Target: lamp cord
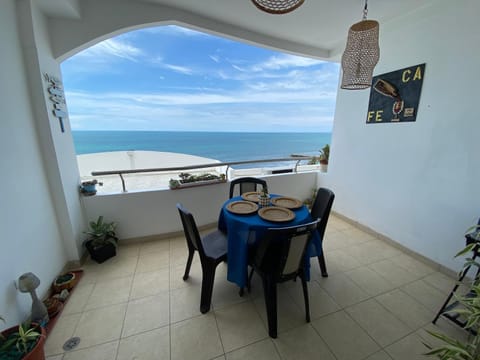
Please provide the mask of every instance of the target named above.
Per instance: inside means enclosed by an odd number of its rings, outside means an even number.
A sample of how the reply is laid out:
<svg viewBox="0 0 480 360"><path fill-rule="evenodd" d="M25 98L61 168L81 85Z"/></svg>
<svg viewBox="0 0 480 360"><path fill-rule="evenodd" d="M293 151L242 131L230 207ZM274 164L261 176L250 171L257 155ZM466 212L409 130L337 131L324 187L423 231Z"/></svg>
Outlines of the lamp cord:
<svg viewBox="0 0 480 360"><path fill-rule="evenodd" d="M363 20L366 20L367 19L368 7L368 0L365 0L365 4L363 12Z"/></svg>

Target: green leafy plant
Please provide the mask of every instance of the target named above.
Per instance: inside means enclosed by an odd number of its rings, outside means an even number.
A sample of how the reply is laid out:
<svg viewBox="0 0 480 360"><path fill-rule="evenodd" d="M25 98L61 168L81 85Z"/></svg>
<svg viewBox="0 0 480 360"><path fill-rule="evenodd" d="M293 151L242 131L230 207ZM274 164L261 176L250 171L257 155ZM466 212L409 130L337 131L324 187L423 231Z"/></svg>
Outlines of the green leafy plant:
<svg viewBox="0 0 480 360"><path fill-rule="evenodd" d="M170 189L174 189L179 187L183 184L198 182L203 181L210 181L214 180L221 181L225 181L226 178L225 174L216 175L208 173L197 175L193 175L189 173L180 173L179 176L180 180L172 179L169 180L169 185Z"/></svg>
<svg viewBox="0 0 480 360"><path fill-rule="evenodd" d="M89 234L89 240L92 240L92 244L94 248L100 247L110 243L116 246L118 241L115 231L116 223L112 222L104 222L103 216L99 216L96 222L91 220L89 223L89 230L83 233Z"/></svg>
<svg viewBox="0 0 480 360"><path fill-rule="evenodd" d="M329 158L330 149L329 144L327 144L320 150L320 154L319 159L320 164L328 164Z"/></svg>
<svg viewBox="0 0 480 360"><path fill-rule="evenodd" d="M458 302L459 306L446 313L457 314L466 320L464 327L470 334L466 342L459 341L444 334L428 331L430 335L444 342L444 345L434 348L428 344L423 343L431 350L424 355L430 356L434 356L442 360L480 360L480 338L478 333L480 329L480 278L476 277L471 283L469 287L469 291L464 296L455 296L455 300ZM467 230L467 234L474 240L458 253L455 257L463 256L469 254L473 251L479 251L480 241L480 225L475 225ZM480 264L471 257L467 257L461 272L465 271L466 268L473 266L480 270Z"/></svg>
<svg viewBox="0 0 480 360"><path fill-rule="evenodd" d="M38 331L39 329L38 325L34 325L29 322L24 323L19 325L17 331L12 331L4 335L0 339L0 359L21 359L34 348L37 343L40 336L42 336L42 333Z"/></svg>

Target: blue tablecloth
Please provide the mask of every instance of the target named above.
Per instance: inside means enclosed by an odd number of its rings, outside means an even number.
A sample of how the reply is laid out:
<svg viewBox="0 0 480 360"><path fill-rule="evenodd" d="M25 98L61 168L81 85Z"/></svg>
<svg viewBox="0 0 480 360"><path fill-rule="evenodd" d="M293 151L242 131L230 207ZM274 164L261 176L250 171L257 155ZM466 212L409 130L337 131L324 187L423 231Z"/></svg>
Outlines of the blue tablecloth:
<svg viewBox="0 0 480 360"><path fill-rule="evenodd" d="M230 202L242 200L240 196L227 200L222 207L219 217L218 226L219 230L227 233L228 241L228 266L227 279L232 282L236 283L239 287L244 287L246 283L248 271L248 247L262 237L268 228L291 226L307 223L313 220L306 206L294 210L295 215L295 219L291 221L278 223L264 220L256 213L248 215L238 215L230 212L225 208ZM322 244L319 236L316 232L308 249L308 257L317 256L322 253ZM307 260L307 279L309 276L309 263ZM271 194L272 197L280 196Z"/></svg>

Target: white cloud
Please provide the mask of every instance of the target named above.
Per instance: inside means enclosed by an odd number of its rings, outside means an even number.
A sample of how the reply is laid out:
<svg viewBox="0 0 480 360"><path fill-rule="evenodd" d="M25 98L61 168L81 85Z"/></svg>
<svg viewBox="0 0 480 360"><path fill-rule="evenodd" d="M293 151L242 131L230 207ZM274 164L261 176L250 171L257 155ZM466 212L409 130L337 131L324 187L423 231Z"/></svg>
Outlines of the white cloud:
<svg viewBox="0 0 480 360"><path fill-rule="evenodd" d="M163 68L164 67L173 71L187 75L191 75L193 74L193 70L192 69L187 67L169 64L163 64Z"/></svg>
<svg viewBox="0 0 480 360"><path fill-rule="evenodd" d="M308 58L287 54L282 54L277 56L273 56L264 62L254 65L251 70L253 71L278 70L288 68L305 67L309 67L317 65L324 64L324 61Z"/></svg>
<svg viewBox="0 0 480 360"><path fill-rule="evenodd" d="M142 50L119 39L113 39L113 38L101 42L85 50L76 56L82 57L86 57L92 59L97 62L111 60L111 58L120 58L125 59L131 61L137 62L139 57L143 56L143 52Z"/></svg>
<svg viewBox="0 0 480 360"><path fill-rule="evenodd" d="M220 61L220 57L217 55L209 55L209 58L213 60L215 63L219 63Z"/></svg>

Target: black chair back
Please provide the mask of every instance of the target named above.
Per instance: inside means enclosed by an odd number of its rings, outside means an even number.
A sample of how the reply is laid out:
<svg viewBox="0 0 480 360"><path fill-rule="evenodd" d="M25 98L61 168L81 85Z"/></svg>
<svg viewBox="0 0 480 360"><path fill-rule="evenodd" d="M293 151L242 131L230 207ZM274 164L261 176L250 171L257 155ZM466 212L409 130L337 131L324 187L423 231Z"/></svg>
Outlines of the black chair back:
<svg viewBox="0 0 480 360"><path fill-rule="evenodd" d="M319 223L317 228L320 238L323 239L333 202L335 197L334 193L330 190L326 188L319 188L315 199L311 209L311 216L315 219L319 219Z"/></svg>
<svg viewBox="0 0 480 360"><path fill-rule="evenodd" d="M229 198L232 198L234 195L236 185L239 185L239 195L241 195L246 192L250 192L257 191L257 185L262 185L263 189L266 189L268 192L268 189L266 181L262 179L251 177L244 177L242 178L234 179L230 184L230 189Z"/></svg>
<svg viewBox="0 0 480 360"><path fill-rule="evenodd" d="M193 215L180 204L178 203L176 206L179 212L184 231L188 246L190 250L197 250L199 253L201 261L203 261L203 259L206 255L204 250L199 232L194 219Z"/></svg>
<svg viewBox="0 0 480 360"><path fill-rule="evenodd" d="M272 281L281 282L295 278L304 269L304 259L305 252L313 233L316 229L318 224L318 220L306 224L280 228L269 228L265 236L260 241L256 250L254 259L253 266L261 276L269 276Z"/></svg>

